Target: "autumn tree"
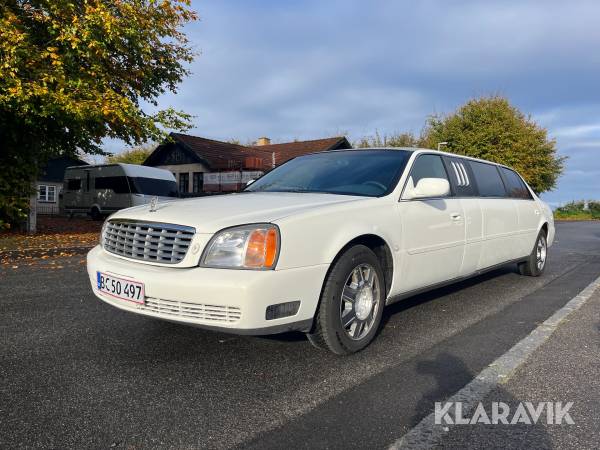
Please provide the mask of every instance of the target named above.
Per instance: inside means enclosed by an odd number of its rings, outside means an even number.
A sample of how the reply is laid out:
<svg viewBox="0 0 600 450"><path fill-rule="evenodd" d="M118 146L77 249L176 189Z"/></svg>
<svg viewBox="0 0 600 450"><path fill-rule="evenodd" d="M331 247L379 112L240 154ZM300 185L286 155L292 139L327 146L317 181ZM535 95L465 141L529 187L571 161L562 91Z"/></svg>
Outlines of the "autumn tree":
<svg viewBox="0 0 600 450"><path fill-rule="evenodd" d="M188 74L187 63L192 61L194 54L181 28L186 23L196 19L195 13L189 9L189 0L3 0L0 19L0 208L0 226L21 221L26 210L26 196L38 170L50 156L102 153L100 145L103 138L118 138L130 145L138 145L150 140L160 141L168 129L186 130L191 117L180 111L157 108L157 97L167 91L175 92L178 84Z"/></svg>
<svg viewBox="0 0 600 450"><path fill-rule="evenodd" d="M106 157L106 163L115 163L142 164L146 159L154 150L157 146L157 144L144 144L146 145L137 146L127 149L119 153L111 154Z"/></svg>
<svg viewBox="0 0 600 450"><path fill-rule="evenodd" d="M376 130L374 134L370 136L366 136L353 143L354 148L386 147L417 147L419 142L419 141L411 132L395 133L389 135L385 134L382 135Z"/></svg>
<svg viewBox="0 0 600 450"><path fill-rule="evenodd" d="M448 142L443 148L449 152L485 159L504 164L514 168L521 174L535 191L539 193L550 190L554 187L563 169L565 158L557 155L556 142L548 137L547 130L537 125L534 121L509 103L507 99L499 96L492 96L470 100L455 112L444 116L431 116L421 138L420 146L436 149L438 142Z"/></svg>

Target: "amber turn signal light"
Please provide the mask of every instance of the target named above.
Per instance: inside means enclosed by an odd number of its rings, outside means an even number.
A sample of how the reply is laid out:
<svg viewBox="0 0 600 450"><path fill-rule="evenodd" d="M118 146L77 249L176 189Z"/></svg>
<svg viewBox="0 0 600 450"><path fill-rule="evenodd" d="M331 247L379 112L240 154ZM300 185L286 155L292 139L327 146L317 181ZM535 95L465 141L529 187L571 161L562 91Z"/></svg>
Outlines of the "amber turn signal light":
<svg viewBox="0 0 600 450"><path fill-rule="evenodd" d="M250 268L272 268L276 261L279 237L276 228L274 227L263 229L258 229L252 232L249 238L246 250L244 265Z"/></svg>

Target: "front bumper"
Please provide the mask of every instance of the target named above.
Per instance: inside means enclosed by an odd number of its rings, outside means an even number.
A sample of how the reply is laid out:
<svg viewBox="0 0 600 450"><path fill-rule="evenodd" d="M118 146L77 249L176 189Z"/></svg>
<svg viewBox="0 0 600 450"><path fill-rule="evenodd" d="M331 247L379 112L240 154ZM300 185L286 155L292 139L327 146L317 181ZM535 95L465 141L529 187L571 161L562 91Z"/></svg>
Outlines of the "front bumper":
<svg viewBox="0 0 600 450"><path fill-rule="evenodd" d="M147 316L201 327L240 334L270 334L294 330L309 331L318 303L323 282L329 265L325 264L291 269L262 271L204 268L199 267L181 268L156 266L127 260L113 256L97 246L87 254L87 269L94 294L103 301L120 309ZM146 299L143 305L115 298L102 294L96 288L97 270L120 277L128 278L144 283ZM266 320L266 308L270 305L300 300L299 312L292 316L270 320Z"/></svg>

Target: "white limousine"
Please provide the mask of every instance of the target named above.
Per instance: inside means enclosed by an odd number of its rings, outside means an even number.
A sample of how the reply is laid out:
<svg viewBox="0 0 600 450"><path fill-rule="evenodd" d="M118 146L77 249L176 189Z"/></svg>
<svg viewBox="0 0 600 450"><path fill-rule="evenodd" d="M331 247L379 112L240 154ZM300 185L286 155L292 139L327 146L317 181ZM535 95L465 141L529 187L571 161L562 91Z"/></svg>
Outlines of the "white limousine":
<svg viewBox="0 0 600 450"><path fill-rule="evenodd" d="M297 157L264 175L240 193L140 206L119 211L104 222L100 245L88 252L87 268L95 296L118 308L145 316L240 334L268 334L296 330L304 331L313 345L340 354L354 353L368 345L378 332L384 306L404 298L514 262L522 275L539 276L546 266L547 248L552 244L555 232L552 212L513 169L500 165L448 153L417 149L368 149L324 152Z"/></svg>

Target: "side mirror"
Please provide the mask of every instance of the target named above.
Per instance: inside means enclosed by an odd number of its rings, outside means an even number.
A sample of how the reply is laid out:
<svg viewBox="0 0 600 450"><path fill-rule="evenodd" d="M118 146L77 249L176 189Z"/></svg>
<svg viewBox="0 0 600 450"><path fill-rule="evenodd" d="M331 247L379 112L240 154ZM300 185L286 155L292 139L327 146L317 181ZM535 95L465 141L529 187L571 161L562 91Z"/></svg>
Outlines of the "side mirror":
<svg viewBox="0 0 600 450"><path fill-rule="evenodd" d="M448 196L450 192L450 186L448 180L440 178L423 178L418 182L416 187L412 187L412 182L409 182L403 198L408 200L412 199L427 198L435 198Z"/></svg>
<svg viewBox="0 0 600 450"><path fill-rule="evenodd" d="M247 187L252 184L255 180L256 179L252 179L248 181L245 186Z"/></svg>

